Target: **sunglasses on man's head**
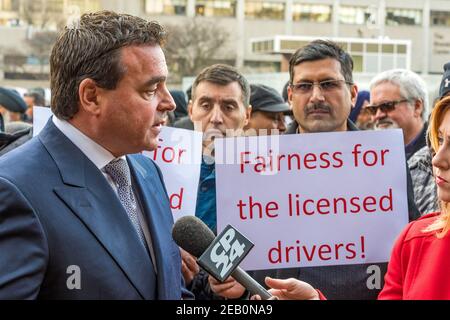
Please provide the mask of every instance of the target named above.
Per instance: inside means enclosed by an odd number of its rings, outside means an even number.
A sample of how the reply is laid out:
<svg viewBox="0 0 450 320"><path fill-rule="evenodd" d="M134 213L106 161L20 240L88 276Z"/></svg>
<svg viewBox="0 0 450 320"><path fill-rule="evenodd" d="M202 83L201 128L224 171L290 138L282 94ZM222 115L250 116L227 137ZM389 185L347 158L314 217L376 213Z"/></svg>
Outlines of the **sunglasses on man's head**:
<svg viewBox="0 0 450 320"><path fill-rule="evenodd" d="M365 107L364 106L364 110L368 111L371 115L375 115L376 114L378 109L382 110L381 111L381 112L386 113L394 110L397 104L398 104L409 101L408 99L401 99L403 100L398 100L385 102L377 105L369 105Z"/></svg>

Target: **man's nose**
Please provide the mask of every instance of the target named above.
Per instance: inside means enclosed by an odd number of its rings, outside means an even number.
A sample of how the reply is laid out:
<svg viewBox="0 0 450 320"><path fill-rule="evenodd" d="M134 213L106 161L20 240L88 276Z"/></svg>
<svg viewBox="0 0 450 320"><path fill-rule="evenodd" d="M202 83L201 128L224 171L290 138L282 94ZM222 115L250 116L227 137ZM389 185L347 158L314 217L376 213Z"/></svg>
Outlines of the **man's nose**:
<svg viewBox="0 0 450 320"><path fill-rule="evenodd" d="M374 120L376 120L386 117L386 113L381 110L381 108L377 108L375 115L373 117Z"/></svg>
<svg viewBox="0 0 450 320"><path fill-rule="evenodd" d="M286 132L286 124L284 120L285 119L280 119L278 122L278 129L282 134L285 130Z"/></svg>
<svg viewBox="0 0 450 320"><path fill-rule="evenodd" d="M174 111L176 109L176 105L174 100L167 87L165 85L162 92L162 97L160 102L158 106L158 110L162 112Z"/></svg>
<svg viewBox="0 0 450 320"><path fill-rule="evenodd" d="M324 95L321 88L320 89L320 85L316 84L313 84L311 90L310 102L324 101L325 100Z"/></svg>
<svg viewBox="0 0 450 320"><path fill-rule="evenodd" d="M220 108L220 106L216 105L213 108L210 120L211 123L218 124L222 124L223 122L223 116L222 112Z"/></svg>

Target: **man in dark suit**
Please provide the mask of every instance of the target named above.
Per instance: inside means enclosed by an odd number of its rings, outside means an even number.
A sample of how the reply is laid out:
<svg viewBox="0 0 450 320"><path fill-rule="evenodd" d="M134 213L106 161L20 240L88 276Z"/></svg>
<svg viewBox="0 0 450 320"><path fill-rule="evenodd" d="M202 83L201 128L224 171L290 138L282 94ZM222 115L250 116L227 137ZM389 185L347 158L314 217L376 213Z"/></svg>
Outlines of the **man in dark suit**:
<svg viewBox="0 0 450 320"><path fill-rule="evenodd" d="M171 238L172 217L166 191L160 171L151 160L140 155L130 155L155 148L165 113L173 110L176 106L166 87L167 67L161 47L166 33L160 25L133 16L105 11L83 15L76 24L65 29L55 44L51 54L52 117L38 137L0 158L0 299L179 299L191 296L182 283L180 251Z"/></svg>

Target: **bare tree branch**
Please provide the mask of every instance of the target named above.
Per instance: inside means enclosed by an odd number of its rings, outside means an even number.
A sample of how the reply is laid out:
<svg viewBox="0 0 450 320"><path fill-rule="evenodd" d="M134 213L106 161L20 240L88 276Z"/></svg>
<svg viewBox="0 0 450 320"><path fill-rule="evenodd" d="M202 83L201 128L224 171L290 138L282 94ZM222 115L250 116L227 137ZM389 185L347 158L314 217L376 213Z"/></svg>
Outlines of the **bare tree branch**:
<svg viewBox="0 0 450 320"><path fill-rule="evenodd" d="M31 50L31 54L39 60L41 68L41 74L43 71L43 67L48 60L54 43L55 43L58 33L54 31L43 31L34 33L32 38L26 40L27 43Z"/></svg>
<svg viewBox="0 0 450 320"><path fill-rule="evenodd" d="M22 3L21 17L27 24L33 26L41 28L39 29L44 29L50 21L50 17L49 10L46 9L48 5L46 0L23 0ZM40 20L40 25L37 25L37 20Z"/></svg>
<svg viewBox="0 0 450 320"><path fill-rule="evenodd" d="M193 19L181 25L168 25L167 27L169 34L167 43L165 47L165 53L171 74L179 77L188 76L194 76L205 67L211 64L213 60L218 59L217 54L222 51L230 37L229 33L219 26L215 24L205 22L201 22L196 19Z"/></svg>

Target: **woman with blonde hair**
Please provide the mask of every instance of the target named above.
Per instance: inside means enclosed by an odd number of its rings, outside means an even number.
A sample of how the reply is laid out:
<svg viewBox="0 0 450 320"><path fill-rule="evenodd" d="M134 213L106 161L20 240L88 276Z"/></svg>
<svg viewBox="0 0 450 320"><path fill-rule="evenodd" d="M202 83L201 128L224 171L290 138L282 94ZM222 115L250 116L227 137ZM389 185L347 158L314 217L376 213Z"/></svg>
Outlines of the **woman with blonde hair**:
<svg viewBox="0 0 450 320"><path fill-rule="evenodd" d="M378 299L450 299L450 236L449 232L450 222L450 97L445 97L436 104L432 112L430 120L429 135L432 149L434 154L432 164L440 202L441 212L429 214L409 224L402 233L395 243L385 278L385 285Z"/></svg>

